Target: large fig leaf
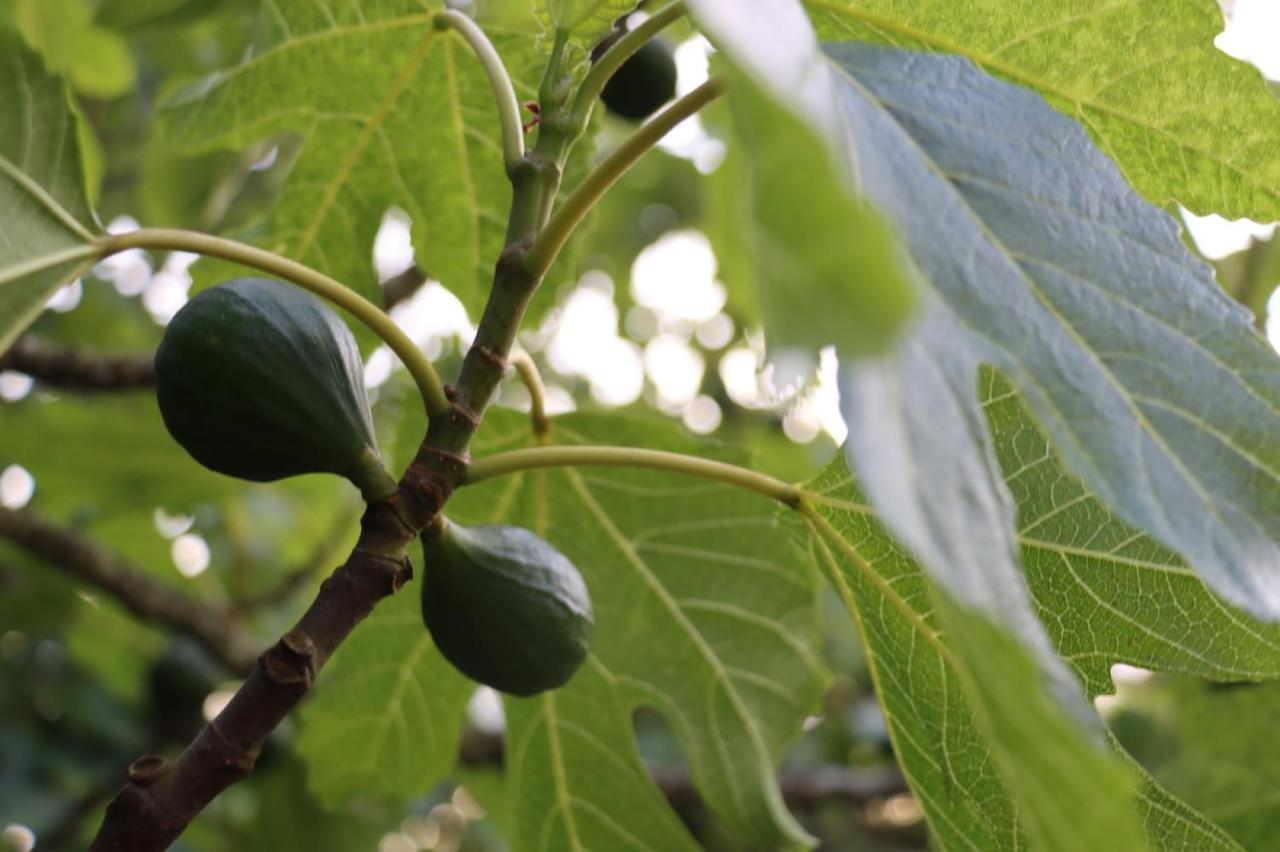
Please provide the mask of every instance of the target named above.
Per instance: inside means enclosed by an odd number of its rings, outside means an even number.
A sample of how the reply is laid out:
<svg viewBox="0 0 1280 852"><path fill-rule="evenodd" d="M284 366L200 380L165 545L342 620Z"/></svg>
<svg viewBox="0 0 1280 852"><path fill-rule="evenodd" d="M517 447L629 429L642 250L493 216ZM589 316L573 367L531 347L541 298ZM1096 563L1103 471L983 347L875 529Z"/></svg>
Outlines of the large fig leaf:
<svg viewBox="0 0 1280 852"><path fill-rule="evenodd" d="M637 706L649 706L665 716L686 754L692 776L709 806L745 840L771 846L805 839L783 804L772 773L782 750L817 703L825 671L814 650L816 620L814 575L790 544L765 499L724 486L646 470L537 470L463 489L450 503L450 515L467 524L500 521L533 529L568 556L584 574L594 602L597 623L590 660L565 688L536 698L507 700L509 772L517 842L525 849L696 848L655 789L637 753L630 719ZM576 415L554 420L551 443L619 443L706 453L707 446L682 438L668 424L622 417ZM533 441L526 426L509 429L491 414L475 455Z"/></svg>
<svg viewBox="0 0 1280 852"><path fill-rule="evenodd" d="M1157 206L1178 202L1196 211L1267 221L1280 218L1280 146L1277 141L1280 107L1256 69L1225 55L1213 45L1224 23L1216 0L1184 0L1175 4L1156 0L1066 0L1059 2L996 0L960 4L945 0L805 0L821 39L878 42L908 48L966 55L990 73L1040 91L1053 106L1081 121L1097 145L1117 162L1130 182Z"/></svg>
<svg viewBox="0 0 1280 852"><path fill-rule="evenodd" d="M487 79L468 47L455 32L434 30L431 17L444 4L403 0L351 3L282 0L267 5L263 42L246 61L182 92L163 115L162 132L185 151L243 147L288 132L301 135L303 145L265 229L250 236L256 242L322 270L379 302L372 259L373 241L385 211L395 204L411 215L419 265L475 309L481 304L503 239L510 188L502 162L498 119ZM491 33L524 98L534 98L540 63L527 34Z"/></svg>
<svg viewBox="0 0 1280 852"><path fill-rule="evenodd" d="M908 247L929 302L918 325L889 358L848 366L842 377L843 409L851 428L849 455L886 521L960 601L1025 622L1011 598L1019 571L1008 495L996 474L973 390L979 363L997 364L1020 390L1070 467L1119 515L1183 555L1217 592L1262 617L1280 617L1280 359L1182 242L1175 220L1138 197L1076 123L1048 108L1037 94L988 77L967 60L849 43L827 47L845 82L840 108L868 196L890 216Z"/></svg>
<svg viewBox="0 0 1280 852"><path fill-rule="evenodd" d="M915 294L900 259L900 248L883 218L860 197L856 187L859 165L853 160L836 105L842 83L820 51L816 37L797 0L691 0L688 4L698 23L735 65L729 95L733 118L732 176L718 185L732 188L733 197L721 205L717 215L731 219L715 228L719 252L732 259L732 275L752 278L770 343L816 347L835 343L843 353L859 355L883 351L897 335L915 304Z"/></svg>
<svg viewBox="0 0 1280 852"><path fill-rule="evenodd" d="M23 45L17 33L0 25L0 224L0 351L4 350L21 331L33 321L54 291L87 269L92 262L93 221L88 202L76 119L64 82L46 72L39 58Z"/></svg>
<svg viewBox="0 0 1280 852"><path fill-rule="evenodd" d="M1098 823L1123 819L1126 799L1113 766L1096 775L1080 771L1102 754L1070 726L1048 733L1052 718L1035 716L1038 677L1033 668L1018 667L1014 650L992 660L969 653L954 633L958 622L978 618L932 596L928 580L907 552L893 543L841 459L810 485L817 513L826 522L810 529L810 545L859 625L899 759L942 847L1019 848L1025 831L1057 848L1117 848L1115 836L1089 834ZM980 395L1004 478L1018 505L1017 535L1031 596L1056 648L1084 681L1089 697L1113 690L1108 668L1117 662L1232 681L1280 676L1280 627L1261 624L1223 605L1177 557L1112 514L1064 468L1024 404L1005 381L985 372ZM1140 781L1135 804L1149 844L1155 849L1236 849L1222 831L1125 761ZM974 694L976 676L1013 691L993 716L990 702ZM1018 753L1009 731L1032 731ZM1071 815L1083 807L1092 817L1073 827ZM1025 762L1026 773L1010 766L1010 759ZM1108 794L1091 799L1104 786Z"/></svg>

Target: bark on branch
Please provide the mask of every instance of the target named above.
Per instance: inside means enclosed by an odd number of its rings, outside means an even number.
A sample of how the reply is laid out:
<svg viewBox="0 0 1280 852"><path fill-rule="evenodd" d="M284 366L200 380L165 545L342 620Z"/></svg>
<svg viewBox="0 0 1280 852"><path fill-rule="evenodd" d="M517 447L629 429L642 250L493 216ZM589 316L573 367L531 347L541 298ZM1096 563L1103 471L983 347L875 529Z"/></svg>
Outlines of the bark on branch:
<svg viewBox="0 0 1280 852"><path fill-rule="evenodd" d="M111 595L139 618L157 623L196 640L231 671L242 674L248 671L254 662L252 640L229 624L225 614L158 581L141 569L70 528L53 523L32 511L0 508L0 534L50 565Z"/></svg>
<svg viewBox="0 0 1280 852"><path fill-rule="evenodd" d="M30 332L17 340L9 350L0 355L0 370L10 370L26 374L42 384L59 389L81 392L96 392L144 389L155 385L154 355L105 354L83 348L54 343Z"/></svg>

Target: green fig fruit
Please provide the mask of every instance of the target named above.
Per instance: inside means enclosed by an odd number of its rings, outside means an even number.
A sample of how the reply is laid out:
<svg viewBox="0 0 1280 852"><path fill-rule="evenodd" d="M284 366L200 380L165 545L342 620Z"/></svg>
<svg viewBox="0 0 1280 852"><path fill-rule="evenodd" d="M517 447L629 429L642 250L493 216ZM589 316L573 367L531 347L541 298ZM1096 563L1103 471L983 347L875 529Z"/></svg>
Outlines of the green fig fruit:
<svg viewBox="0 0 1280 852"><path fill-rule="evenodd" d="M520 696L530 696L565 684L586 658L594 625L592 607L584 579L572 563L552 546L528 530L509 526L485 526L465 528L445 520L440 534L423 536L425 569L421 592L423 619L441 653L464 675L502 692Z"/></svg>
<svg viewBox="0 0 1280 852"><path fill-rule="evenodd" d="M622 64L608 81L601 94L601 100L611 113L620 117L637 121L643 120L658 110L661 106L675 97L677 72L672 49L663 41L656 39L646 43Z"/></svg>
<svg viewBox="0 0 1280 852"><path fill-rule="evenodd" d="M211 470L246 480L263 482L306 473L329 472L349 477L369 500L388 497L396 485L379 461L358 349L349 329L321 300L286 283L260 278L242 278L203 291L190 300L170 321L156 355L157 400L167 429L195 460Z"/></svg>

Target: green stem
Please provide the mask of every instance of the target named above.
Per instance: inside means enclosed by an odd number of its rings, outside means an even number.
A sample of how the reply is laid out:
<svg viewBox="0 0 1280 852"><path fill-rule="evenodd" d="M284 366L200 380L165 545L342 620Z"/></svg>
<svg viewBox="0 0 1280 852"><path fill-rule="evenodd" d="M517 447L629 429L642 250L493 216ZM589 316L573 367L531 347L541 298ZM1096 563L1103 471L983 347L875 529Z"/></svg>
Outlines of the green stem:
<svg viewBox="0 0 1280 852"><path fill-rule="evenodd" d="M501 130L504 163L507 174L511 177L524 154L524 135L519 104L511 79L498 52L481 28L469 17L455 9L436 14L432 22L437 29L453 29L468 43L487 75L498 110Z"/></svg>
<svg viewBox="0 0 1280 852"><path fill-rule="evenodd" d="M638 448L607 446L559 446L528 448L498 453L473 461L467 471L464 483L470 485L501 475L538 468L597 466L655 469L718 481L756 492L796 509L803 504L804 491L796 486L759 472L723 462L670 452Z"/></svg>
<svg viewBox="0 0 1280 852"><path fill-rule="evenodd" d="M525 271L535 278L543 276L580 222L607 191L619 178L674 127L700 110L724 92L726 85L722 78L712 78L670 106L636 131L592 171L562 203L525 254L522 261Z"/></svg>
<svg viewBox="0 0 1280 852"><path fill-rule="evenodd" d="M594 107L609 80L623 63L659 32L682 16L685 11L683 2L674 2L657 11L634 29L628 32L605 51L586 74L576 94L571 112L575 126L584 131Z"/></svg>
<svg viewBox="0 0 1280 852"><path fill-rule="evenodd" d="M531 406L530 411L533 431L536 436L545 435L549 429L549 422L546 412L546 391L538 369L531 356L522 349L516 349L509 358L509 362L513 366L530 395Z"/></svg>
<svg viewBox="0 0 1280 852"><path fill-rule="evenodd" d="M102 258L132 248L189 252L220 258L276 275L321 297L346 310L368 327L389 346L402 361L414 379L422 396L429 418L448 412L450 405L439 377L429 360L405 333L376 305L334 279L309 267L274 253L228 239L191 231L155 228L102 237L97 244Z"/></svg>

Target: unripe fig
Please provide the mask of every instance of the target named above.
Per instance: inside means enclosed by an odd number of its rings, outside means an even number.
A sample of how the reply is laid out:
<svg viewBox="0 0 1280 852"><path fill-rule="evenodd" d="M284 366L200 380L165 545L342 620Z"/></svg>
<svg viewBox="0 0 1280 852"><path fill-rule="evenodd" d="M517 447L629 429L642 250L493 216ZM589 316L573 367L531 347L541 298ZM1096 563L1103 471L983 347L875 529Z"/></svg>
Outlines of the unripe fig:
<svg viewBox="0 0 1280 852"><path fill-rule="evenodd" d="M386 498L395 486L379 460L358 349L349 329L329 307L315 297L285 283L259 278L243 278L203 291L186 304L169 323L156 355L157 400L168 431L196 460L209 469L246 480L265 482L305 473L330 472L350 478L369 499Z"/></svg>
<svg viewBox="0 0 1280 852"><path fill-rule="evenodd" d="M441 532L423 535L425 569L421 592L423 618L439 650L462 674L502 692L520 696L530 696L565 684L586 658L594 625L591 602L583 578L569 559L529 530L508 526L485 526L465 528L445 520Z"/></svg>
<svg viewBox="0 0 1280 852"><path fill-rule="evenodd" d="M620 66L604 87L600 98L610 112L621 117L638 121L647 118L675 96L677 72L672 49L663 41L655 39L646 43Z"/></svg>

